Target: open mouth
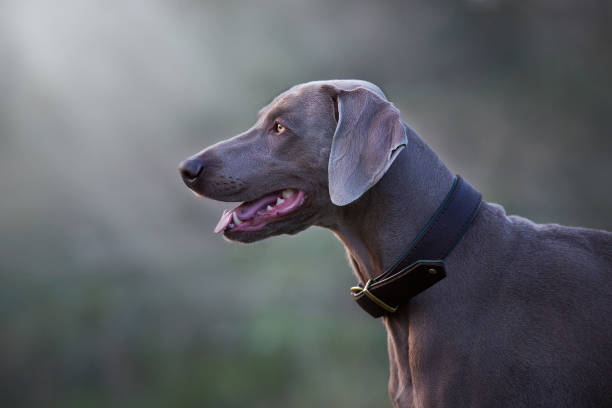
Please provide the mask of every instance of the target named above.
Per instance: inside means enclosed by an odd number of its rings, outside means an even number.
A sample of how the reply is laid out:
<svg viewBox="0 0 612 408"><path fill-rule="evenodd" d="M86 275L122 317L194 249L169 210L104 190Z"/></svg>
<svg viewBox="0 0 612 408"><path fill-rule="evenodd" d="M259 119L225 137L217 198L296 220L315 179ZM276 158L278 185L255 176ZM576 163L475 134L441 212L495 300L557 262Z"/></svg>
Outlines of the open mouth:
<svg viewBox="0 0 612 408"><path fill-rule="evenodd" d="M283 218L299 209L305 202L306 196L303 190L288 189L272 193L255 200L243 203L232 210L224 210L223 214L214 230L215 234L226 230L233 231L256 231L261 230L268 224Z"/></svg>

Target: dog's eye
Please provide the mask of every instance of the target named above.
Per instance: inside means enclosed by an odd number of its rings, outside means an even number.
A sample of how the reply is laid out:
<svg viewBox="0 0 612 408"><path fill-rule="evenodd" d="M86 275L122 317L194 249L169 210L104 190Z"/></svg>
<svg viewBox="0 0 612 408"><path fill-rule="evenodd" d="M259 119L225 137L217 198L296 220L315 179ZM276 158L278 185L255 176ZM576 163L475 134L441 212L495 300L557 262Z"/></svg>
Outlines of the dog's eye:
<svg viewBox="0 0 612 408"><path fill-rule="evenodd" d="M273 126L273 128L274 132L279 133L279 134L285 131L286 128L278 122L275 122Z"/></svg>

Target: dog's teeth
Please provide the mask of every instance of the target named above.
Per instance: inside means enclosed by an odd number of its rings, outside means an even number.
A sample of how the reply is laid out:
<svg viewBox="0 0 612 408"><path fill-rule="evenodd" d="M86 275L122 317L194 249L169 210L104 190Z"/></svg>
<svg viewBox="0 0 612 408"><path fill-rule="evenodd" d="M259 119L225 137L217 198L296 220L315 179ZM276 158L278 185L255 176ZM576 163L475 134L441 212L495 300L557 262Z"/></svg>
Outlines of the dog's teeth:
<svg viewBox="0 0 612 408"><path fill-rule="evenodd" d="M236 225L239 226L243 221L242 222L234 211L233 216L233 220Z"/></svg>
<svg viewBox="0 0 612 408"><path fill-rule="evenodd" d="M267 205L266 210L271 211L273 208L271 205Z"/></svg>
<svg viewBox="0 0 612 408"><path fill-rule="evenodd" d="M286 189L282 191L282 197L286 199L286 198L290 198L294 193L295 192L291 189Z"/></svg>
<svg viewBox="0 0 612 408"><path fill-rule="evenodd" d="M282 204L284 201L285 200L280 197L277 197L276 205Z"/></svg>

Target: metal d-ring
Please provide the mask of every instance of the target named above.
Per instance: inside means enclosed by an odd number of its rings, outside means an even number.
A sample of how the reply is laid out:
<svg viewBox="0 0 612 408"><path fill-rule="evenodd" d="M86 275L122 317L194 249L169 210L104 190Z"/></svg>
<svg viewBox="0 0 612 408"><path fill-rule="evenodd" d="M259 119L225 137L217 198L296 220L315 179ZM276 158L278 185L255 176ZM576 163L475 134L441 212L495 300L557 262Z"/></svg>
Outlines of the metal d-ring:
<svg viewBox="0 0 612 408"><path fill-rule="evenodd" d="M355 296L359 296L363 293L373 302L380 307L388 312L393 313L399 308L397 307L393 307L387 304L378 298L373 294L369 290L370 285L371 283L371 279L369 279L363 288L360 286L355 286L350 288L351 293Z"/></svg>

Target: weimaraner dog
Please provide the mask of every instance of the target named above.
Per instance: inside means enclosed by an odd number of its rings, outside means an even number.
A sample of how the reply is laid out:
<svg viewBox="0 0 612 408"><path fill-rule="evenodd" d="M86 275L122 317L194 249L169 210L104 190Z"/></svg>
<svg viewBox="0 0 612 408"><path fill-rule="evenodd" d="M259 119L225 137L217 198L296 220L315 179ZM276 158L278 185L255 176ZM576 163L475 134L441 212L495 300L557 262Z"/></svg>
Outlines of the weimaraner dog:
<svg viewBox="0 0 612 408"><path fill-rule="evenodd" d="M382 319L387 330L390 367L389 393L395 407L612 407L612 233L602 231L553 225L539 225L519 216L507 216L502 206L482 201L473 222L444 261L447 276ZM400 117L399 113L375 84L354 80L333 80L305 83L288 89L260 111L256 124L244 133L212 146L182 162L179 168L186 185L201 196L228 202L245 201L237 209L225 211L215 230L231 241L252 242L283 233L294 234L316 224L329 229L342 241L361 287L393 265L440 206L457 179L433 151Z"/></svg>

